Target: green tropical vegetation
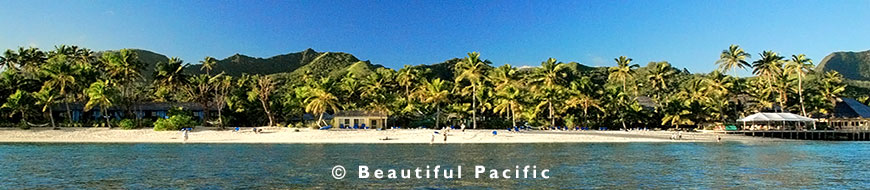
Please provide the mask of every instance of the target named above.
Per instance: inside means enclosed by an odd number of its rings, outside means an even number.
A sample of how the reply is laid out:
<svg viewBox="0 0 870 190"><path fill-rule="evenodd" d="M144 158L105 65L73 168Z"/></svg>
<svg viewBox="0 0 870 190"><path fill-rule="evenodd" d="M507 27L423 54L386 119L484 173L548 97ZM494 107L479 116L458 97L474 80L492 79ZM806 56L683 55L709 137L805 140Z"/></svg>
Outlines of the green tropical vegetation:
<svg viewBox="0 0 870 190"><path fill-rule="evenodd" d="M666 128L693 128L733 122L740 117L759 111L791 112L814 117L829 117L838 97L851 97L870 104L867 87L859 85L869 76L867 53L835 53L821 61L818 67L813 66L814 61L802 54L783 56L774 51L762 51L756 59L737 45L726 46L716 63L718 69L708 73L694 73L674 67L666 61L653 61L642 67L627 55L614 58L613 67L589 67L576 62L561 62L554 58L543 59L540 66L515 67L507 64L497 67L478 52L432 65L407 65L395 70L360 60L350 54L337 52L317 52L311 49L267 58L255 58L238 54L222 59L206 57L197 64L190 64L176 57L169 57L145 50L126 49L98 52L76 46L61 45L47 51L36 48L21 48L5 51L0 58L0 92L4 125L49 125L54 127L97 126L131 128L152 127L156 130L174 130L194 126L306 126L329 125L328 116L343 110L362 110L382 112L390 115L390 124L402 127L467 125L473 128L503 128L511 126L553 127ZM179 106L193 104L205 109L201 119L185 110L177 111L157 120L135 117L140 104L155 102ZM70 109L81 106L89 116L118 109L120 113L102 114L102 118L84 117L78 121ZM738 78L737 70L751 70L754 76Z"/></svg>

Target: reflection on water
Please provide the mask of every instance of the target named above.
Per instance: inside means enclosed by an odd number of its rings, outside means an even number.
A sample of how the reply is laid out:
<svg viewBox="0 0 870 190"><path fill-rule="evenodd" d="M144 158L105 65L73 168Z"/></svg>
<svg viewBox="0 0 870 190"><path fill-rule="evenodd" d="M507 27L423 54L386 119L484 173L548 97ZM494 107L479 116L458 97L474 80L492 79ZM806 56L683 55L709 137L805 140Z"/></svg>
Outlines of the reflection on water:
<svg viewBox="0 0 870 190"><path fill-rule="evenodd" d="M870 144L829 142L784 142L754 144L732 143L564 143L536 144L317 144L0 144L0 186L7 188L108 188L112 189L127 188L198 188L215 189L238 188L339 188L359 187L372 188L585 188L715 188L826 188L845 189L866 188L870 183ZM463 179L357 179L357 165L366 165L373 169L406 169L438 165L455 168L458 164L463 167ZM489 168L512 169L516 166L534 165L551 170L549 179L474 179L473 170L474 165L483 165ZM348 168L347 177L338 181L331 176L331 168L337 164Z"/></svg>

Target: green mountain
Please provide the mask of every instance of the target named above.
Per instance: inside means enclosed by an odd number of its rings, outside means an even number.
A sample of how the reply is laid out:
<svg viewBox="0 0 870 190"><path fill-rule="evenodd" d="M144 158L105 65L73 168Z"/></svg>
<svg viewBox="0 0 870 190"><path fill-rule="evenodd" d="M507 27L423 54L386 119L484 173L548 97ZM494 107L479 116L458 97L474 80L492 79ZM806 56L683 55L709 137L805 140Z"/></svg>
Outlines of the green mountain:
<svg viewBox="0 0 870 190"><path fill-rule="evenodd" d="M858 52L834 52L827 56L818 63L816 70L819 71L829 71L833 70L842 74L846 79L855 80L870 81L870 50L866 51Z"/></svg>

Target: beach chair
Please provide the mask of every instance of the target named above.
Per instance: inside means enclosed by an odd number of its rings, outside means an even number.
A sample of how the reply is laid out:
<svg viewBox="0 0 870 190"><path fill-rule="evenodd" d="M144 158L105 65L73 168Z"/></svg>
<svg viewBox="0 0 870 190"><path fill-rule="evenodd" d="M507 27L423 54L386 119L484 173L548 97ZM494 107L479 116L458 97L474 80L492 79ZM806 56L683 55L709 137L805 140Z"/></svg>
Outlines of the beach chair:
<svg viewBox="0 0 870 190"><path fill-rule="evenodd" d="M234 132L239 132L240 131L240 127L235 127L234 130Z"/></svg>
<svg viewBox="0 0 870 190"><path fill-rule="evenodd" d="M515 126L513 127L514 129L514 131L519 132L520 132L519 127Z"/></svg>
<svg viewBox="0 0 870 190"><path fill-rule="evenodd" d="M497 131L493 130L495 131L492 131L493 136L494 135L497 135Z"/></svg>
<svg viewBox="0 0 870 190"><path fill-rule="evenodd" d="M359 129L359 125L358 124L354 124L353 127L353 129Z"/></svg>
<svg viewBox="0 0 870 190"><path fill-rule="evenodd" d="M366 129L366 123L365 125L364 123L360 125L360 129Z"/></svg>

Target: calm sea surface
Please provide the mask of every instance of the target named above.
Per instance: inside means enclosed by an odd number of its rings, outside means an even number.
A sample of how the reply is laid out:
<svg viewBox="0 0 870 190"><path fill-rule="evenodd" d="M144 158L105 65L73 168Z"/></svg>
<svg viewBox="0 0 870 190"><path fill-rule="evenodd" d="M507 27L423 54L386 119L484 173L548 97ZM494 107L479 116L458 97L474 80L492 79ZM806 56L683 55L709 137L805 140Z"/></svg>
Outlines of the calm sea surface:
<svg viewBox="0 0 870 190"><path fill-rule="evenodd" d="M784 142L751 144L737 143L601 143L493 144L269 144L0 144L0 189L56 189L60 188L83 189L142 189L165 188L200 189L270 189L323 188L327 189L376 188L420 189L441 188L477 189L481 188L540 189L560 188L579 189L670 189L675 188L728 189L784 188L799 189L831 188L836 189L860 189L870 187L870 144L857 142ZM358 179L358 165L366 165L371 169L412 169L438 165L449 168L463 167L460 179ZM489 179L488 172L474 179L474 165L503 170L532 165L540 169L550 169L549 179ZM337 165L346 166L346 176L340 180L332 177L332 168Z"/></svg>

